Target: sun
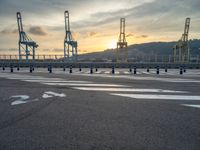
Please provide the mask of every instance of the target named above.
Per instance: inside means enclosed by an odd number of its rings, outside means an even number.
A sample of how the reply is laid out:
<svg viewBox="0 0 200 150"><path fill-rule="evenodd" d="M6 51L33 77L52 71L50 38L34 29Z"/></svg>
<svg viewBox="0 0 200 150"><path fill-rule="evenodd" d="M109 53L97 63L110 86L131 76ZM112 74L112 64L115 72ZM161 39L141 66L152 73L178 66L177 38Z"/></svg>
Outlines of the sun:
<svg viewBox="0 0 200 150"><path fill-rule="evenodd" d="M108 48L111 49L115 49L117 44L116 40L111 40L108 44Z"/></svg>

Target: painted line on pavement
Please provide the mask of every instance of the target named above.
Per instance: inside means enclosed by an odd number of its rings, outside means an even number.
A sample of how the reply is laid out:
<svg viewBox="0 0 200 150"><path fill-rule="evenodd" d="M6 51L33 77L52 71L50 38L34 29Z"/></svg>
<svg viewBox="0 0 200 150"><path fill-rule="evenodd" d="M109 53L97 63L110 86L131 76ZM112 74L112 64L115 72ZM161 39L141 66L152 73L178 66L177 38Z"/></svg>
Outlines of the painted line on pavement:
<svg viewBox="0 0 200 150"><path fill-rule="evenodd" d="M123 92L145 92L160 93L188 93L190 92L182 91L175 91L171 90L155 89L143 89L127 88L104 88L98 87L100 88L90 87L72 87L75 89L89 91L107 91L112 92L110 91L115 92L120 92L118 91Z"/></svg>
<svg viewBox="0 0 200 150"><path fill-rule="evenodd" d="M45 80L47 79L43 80L24 80L22 81L33 82L40 82L44 83L42 82L47 83L45 82L50 83L91 83L93 82L85 81L71 81L59 80L55 80L51 81L51 79Z"/></svg>
<svg viewBox="0 0 200 150"><path fill-rule="evenodd" d="M200 108L200 105L194 105L186 104L182 104L182 106L190 107L199 108Z"/></svg>
<svg viewBox="0 0 200 150"><path fill-rule="evenodd" d="M96 83L92 84L85 84L71 83L43 83L41 84L49 85L53 85L68 86L89 86L94 87L92 86L97 87L128 87L124 85L109 84L94 84Z"/></svg>
<svg viewBox="0 0 200 150"><path fill-rule="evenodd" d="M184 95L165 95L149 94L122 94L114 93L110 93L110 95L117 96L127 97L131 98L140 99L149 99L158 100L156 99L163 100L189 100L200 101L200 96L196 96Z"/></svg>

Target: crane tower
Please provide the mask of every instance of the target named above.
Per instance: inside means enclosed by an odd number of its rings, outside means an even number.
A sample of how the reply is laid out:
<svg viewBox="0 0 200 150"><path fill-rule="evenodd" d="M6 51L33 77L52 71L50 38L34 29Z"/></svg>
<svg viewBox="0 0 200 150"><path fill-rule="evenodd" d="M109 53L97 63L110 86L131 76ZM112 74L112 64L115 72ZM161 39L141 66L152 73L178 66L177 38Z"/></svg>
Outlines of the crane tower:
<svg viewBox="0 0 200 150"><path fill-rule="evenodd" d="M190 18L186 18L184 32L182 35L181 39L178 42L173 48L174 62L189 62L190 60L190 51L188 39L189 34L190 22Z"/></svg>
<svg viewBox="0 0 200 150"><path fill-rule="evenodd" d="M27 63L29 60L29 56L32 56L32 61L36 60L35 59L35 48L39 47L38 46L32 39L28 37L26 33L24 32L23 27L21 13L19 12L16 13L18 26L19 36L19 40L18 44L19 48L19 61L21 62L24 56Z"/></svg>
<svg viewBox="0 0 200 150"><path fill-rule="evenodd" d="M128 43L126 42L125 27L125 18L121 18L120 21L120 30L119 39L117 43L117 45L116 53L117 59L116 57L117 61L127 61L128 57L128 53L127 48Z"/></svg>
<svg viewBox="0 0 200 150"><path fill-rule="evenodd" d="M67 11L64 12L65 24L65 31L66 35L65 33L64 46L64 60L66 61L67 58L68 62L76 62L77 60L77 49L78 45L77 41L74 40L72 36L72 34L70 30L69 12Z"/></svg>

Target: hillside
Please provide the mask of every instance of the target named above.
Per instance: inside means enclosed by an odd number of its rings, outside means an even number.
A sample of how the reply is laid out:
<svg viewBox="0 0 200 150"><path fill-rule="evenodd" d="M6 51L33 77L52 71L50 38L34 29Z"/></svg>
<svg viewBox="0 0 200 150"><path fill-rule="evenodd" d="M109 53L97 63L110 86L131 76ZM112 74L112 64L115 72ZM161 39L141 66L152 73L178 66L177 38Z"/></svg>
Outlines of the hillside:
<svg viewBox="0 0 200 150"><path fill-rule="evenodd" d="M148 43L129 45L128 48L127 47L128 51L129 58L131 58L138 55L171 55L172 53L172 47L177 43L175 42L150 42L152 43ZM79 56L79 59L82 60L98 60L107 59L111 60L114 59L114 49L109 49L101 52L96 52L84 54ZM190 40L189 45L190 43L191 55L197 56L195 55L200 55L200 39L193 39L195 40Z"/></svg>

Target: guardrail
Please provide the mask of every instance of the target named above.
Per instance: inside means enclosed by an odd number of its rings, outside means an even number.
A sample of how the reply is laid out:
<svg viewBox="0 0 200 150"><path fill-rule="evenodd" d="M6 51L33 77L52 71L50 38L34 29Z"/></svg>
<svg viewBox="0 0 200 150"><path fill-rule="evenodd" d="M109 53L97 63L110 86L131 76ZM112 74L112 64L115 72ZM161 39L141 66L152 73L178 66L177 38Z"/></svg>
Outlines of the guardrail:
<svg viewBox="0 0 200 150"><path fill-rule="evenodd" d="M128 59L128 62L141 63L174 63L174 60L178 60L180 58L175 58L170 55L137 55L133 57ZM63 58L63 55L36 55L35 58L34 62L65 62ZM108 59L97 59L99 58L93 59L95 58L90 58L83 56L79 56L79 58L78 62L115 62L112 58ZM19 58L18 55L0 55L0 62L13 62L17 63L19 62ZM191 56L190 58L190 62L193 63L200 63L200 58L197 54L197 56ZM20 62L26 62L25 58ZM33 62L31 59L27 62Z"/></svg>
<svg viewBox="0 0 200 150"><path fill-rule="evenodd" d="M73 63L55 62L43 62L25 63L17 63L13 62L7 63L1 63L0 61L0 67L4 68L5 67L31 67L33 66L39 68L46 68L50 66L54 68L71 68L69 67L76 68L113 68L111 67L120 68L158 68L158 67L161 68L182 68L199 69L200 67L200 63L158 63L160 62L154 63L115 63L96 62L85 62Z"/></svg>

